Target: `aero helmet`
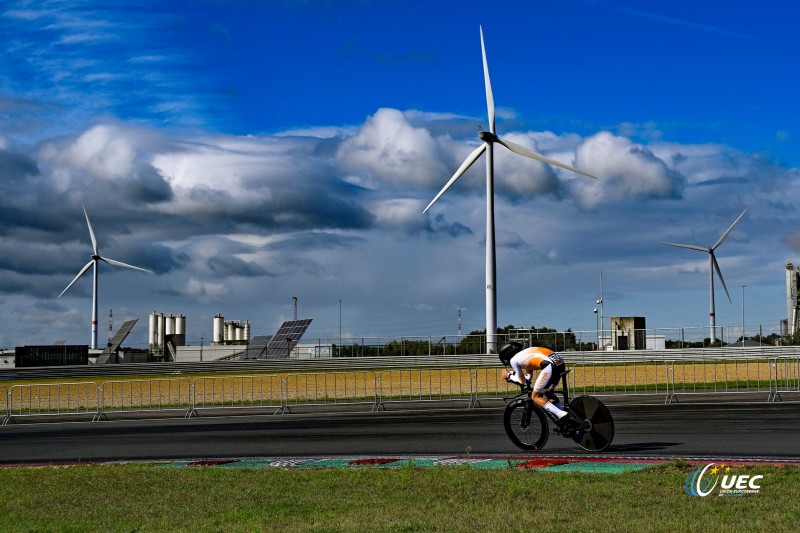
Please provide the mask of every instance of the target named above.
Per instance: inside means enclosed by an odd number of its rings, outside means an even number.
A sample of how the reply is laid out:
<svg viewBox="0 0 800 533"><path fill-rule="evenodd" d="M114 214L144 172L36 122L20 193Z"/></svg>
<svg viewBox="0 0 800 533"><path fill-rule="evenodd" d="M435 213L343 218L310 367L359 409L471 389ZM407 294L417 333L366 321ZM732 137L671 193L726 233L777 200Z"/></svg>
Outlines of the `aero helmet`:
<svg viewBox="0 0 800 533"><path fill-rule="evenodd" d="M523 344L517 341L512 341L503 345L498 353L499 358L502 363L507 367L511 358L519 352L523 350Z"/></svg>

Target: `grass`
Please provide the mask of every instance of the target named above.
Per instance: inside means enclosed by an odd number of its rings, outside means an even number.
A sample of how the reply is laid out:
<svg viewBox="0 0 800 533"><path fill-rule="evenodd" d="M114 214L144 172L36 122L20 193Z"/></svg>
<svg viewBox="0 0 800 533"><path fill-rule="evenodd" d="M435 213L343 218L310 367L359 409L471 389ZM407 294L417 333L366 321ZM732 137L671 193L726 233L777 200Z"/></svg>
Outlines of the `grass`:
<svg viewBox="0 0 800 533"><path fill-rule="evenodd" d="M795 531L800 514L800 469L793 467L737 467L737 472L765 475L760 494L737 498L693 497L684 493L684 481L692 466L682 460L640 471L620 474L580 474L518 469L484 470L466 467L417 468L411 463L397 470L370 468L347 470L256 468L172 468L141 464L33 468L29 467L0 469L0 486L4 488L0 506L0 531L373 531L527 531L544 528L554 531Z"/></svg>

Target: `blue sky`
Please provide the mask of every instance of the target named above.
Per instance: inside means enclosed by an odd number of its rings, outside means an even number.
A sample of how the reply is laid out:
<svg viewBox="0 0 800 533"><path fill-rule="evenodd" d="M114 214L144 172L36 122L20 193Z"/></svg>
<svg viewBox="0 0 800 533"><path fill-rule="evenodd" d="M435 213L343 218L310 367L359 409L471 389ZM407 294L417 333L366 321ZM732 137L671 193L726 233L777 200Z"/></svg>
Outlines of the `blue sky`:
<svg viewBox="0 0 800 533"><path fill-rule="evenodd" d="M646 315L650 327L705 326L708 322L708 265L704 254L658 246L659 240L710 246L745 208L748 212L717 253L733 302L717 289L717 324L741 324L741 285L746 285L747 324L774 327L786 315L783 265L800 251L798 169L800 165L800 106L796 97L800 48L794 29L800 7L790 2L617 2L566 0L561 2L246 1L145 2L5 2L0 5L0 327L0 347L53 341L88 342L91 284L88 278L55 300L91 254L81 204L87 205L103 254L155 270L156 275L102 269L100 282L101 340L109 307L117 320L144 318L151 310L187 315L190 341L210 336L212 315L253 322L254 333L269 334L292 313L291 296L299 297L300 315L315 318L308 338L339 337L339 300L343 300L344 335L454 335L458 308L462 309L464 331L484 328L483 254L484 224L483 163L478 164L425 216L420 212L479 141L474 133L487 122L478 28L483 25L501 136L599 175L598 184L504 153L497 153L498 323L594 330L593 309L603 271L607 315ZM143 320L132 340L147 339Z"/></svg>

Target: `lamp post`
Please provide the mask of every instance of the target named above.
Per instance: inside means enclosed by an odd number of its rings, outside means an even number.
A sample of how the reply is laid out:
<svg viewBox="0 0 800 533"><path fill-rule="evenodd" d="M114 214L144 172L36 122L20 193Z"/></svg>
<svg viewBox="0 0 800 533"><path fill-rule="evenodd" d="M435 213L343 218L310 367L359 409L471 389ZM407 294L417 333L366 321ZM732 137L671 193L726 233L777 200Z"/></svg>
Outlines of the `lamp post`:
<svg viewBox="0 0 800 533"><path fill-rule="evenodd" d="M342 301L343 300L339 299L339 336L338 355L341 356L342 333Z"/></svg>
<svg viewBox="0 0 800 533"><path fill-rule="evenodd" d="M204 338L202 337L200 337L200 362L204 361L203 360L203 342Z"/></svg>
<svg viewBox="0 0 800 533"><path fill-rule="evenodd" d="M600 296L596 303L600 308L600 320L598 330L598 347L602 337L601 332L604 325L604 306L603 283L603 274L601 270L600 275Z"/></svg>
<svg viewBox="0 0 800 533"><path fill-rule="evenodd" d="M596 350L599 350L599 339L600 341L599 322L598 309L596 306L594 309L594 313L596 321Z"/></svg>

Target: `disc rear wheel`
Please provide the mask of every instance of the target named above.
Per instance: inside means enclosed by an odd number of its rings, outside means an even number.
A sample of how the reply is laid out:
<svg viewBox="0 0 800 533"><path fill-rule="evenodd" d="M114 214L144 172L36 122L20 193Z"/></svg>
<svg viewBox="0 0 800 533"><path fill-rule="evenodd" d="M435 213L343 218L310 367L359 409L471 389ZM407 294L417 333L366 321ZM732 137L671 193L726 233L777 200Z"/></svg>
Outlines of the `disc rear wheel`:
<svg viewBox="0 0 800 533"><path fill-rule="evenodd" d="M548 437L548 425L543 411L530 400L515 400L506 407L504 414L504 426L509 437L514 444L525 451L537 451L543 447ZM529 404L529 415L526 417L526 404Z"/></svg>
<svg viewBox="0 0 800 533"><path fill-rule="evenodd" d="M589 451L604 451L611 443L614 436L614 424L611 414L605 405L598 399L590 396L579 396L570 402L570 409L584 421L584 428L576 432L572 439L581 447Z"/></svg>

